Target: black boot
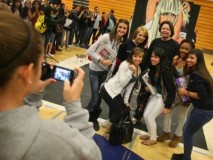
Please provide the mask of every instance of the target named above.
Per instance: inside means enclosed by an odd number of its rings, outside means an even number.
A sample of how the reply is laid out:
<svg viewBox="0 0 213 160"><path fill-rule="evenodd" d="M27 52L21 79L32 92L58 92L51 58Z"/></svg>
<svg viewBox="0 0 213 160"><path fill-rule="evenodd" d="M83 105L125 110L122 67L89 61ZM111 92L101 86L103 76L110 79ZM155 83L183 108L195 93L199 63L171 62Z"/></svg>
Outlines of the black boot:
<svg viewBox="0 0 213 160"><path fill-rule="evenodd" d="M183 154L173 154L171 160L183 160Z"/></svg>
<svg viewBox="0 0 213 160"><path fill-rule="evenodd" d="M92 122L93 122L93 127L95 131L99 131L99 124L97 120L99 116L102 111L103 110L95 110L97 111L89 112L89 121Z"/></svg>

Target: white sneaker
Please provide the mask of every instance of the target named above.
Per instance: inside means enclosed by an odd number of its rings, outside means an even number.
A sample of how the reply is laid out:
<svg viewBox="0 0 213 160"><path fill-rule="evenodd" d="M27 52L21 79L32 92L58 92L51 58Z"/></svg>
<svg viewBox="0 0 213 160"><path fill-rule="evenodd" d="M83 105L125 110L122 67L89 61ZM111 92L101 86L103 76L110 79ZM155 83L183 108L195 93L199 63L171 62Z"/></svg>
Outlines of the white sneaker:
<svg viewBox="0 0 213 160"><path fill-rule="evenodd" d="M103 122L101 126L104 128L106 128L106 126L109 121L110 120L107 120Z"/></svg>
<svg viewBox="0 0 213 160"><path fill-rule="evenodd" d="M72 44L67 46L70 48L74 47L76 47Z"/></svg>
<svg viewBox="0 0 213 160"><path fill-rule="evenodd" d="M50 53L47 54L51 57L54 57L54 55Z"/></svg>
<svg viewBox="0 0 213 160"><path fill-rule="evenodd" d="M138 120L136 118L132 118L131 120L133 124L136 124Z"/></svg>

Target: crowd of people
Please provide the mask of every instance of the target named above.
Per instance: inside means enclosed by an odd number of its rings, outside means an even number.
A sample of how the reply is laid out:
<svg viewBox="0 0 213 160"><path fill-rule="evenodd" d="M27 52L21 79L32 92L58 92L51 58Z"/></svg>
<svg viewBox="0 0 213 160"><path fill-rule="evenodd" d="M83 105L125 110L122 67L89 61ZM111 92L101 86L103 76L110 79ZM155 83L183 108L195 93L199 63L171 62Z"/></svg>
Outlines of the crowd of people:
<svg viewBox="0 0 213 160"><path fill-rule="evenodd" d="M134 117L135 124L143 118L149 133L140 137L143 145L151 146L170 138L170 132L171 118L174 110L179 109L178 126L169 144L172 148L177 147L183 134L184 154L172 154L172 160L190 160L193 146L193 135L208 122L213 118L213 80L205 64L203 52L195 47L193 41L186 39L179 44L172 38L174 34L174 25L169 21L163 21L159 26L160 37L153 40L148 47L147 43L149 38L148 30L143 26L139 26L134 32L132 37L128 37L129 27L129 22L125 19L116 20L111 9L110 14L104 12L100 15L99 8L95 7L93 12L86 7L75 6L72 11L67 10L63 4L57 5L51 4L46 0L42 3L38 0L32 1L26 0L23 7L22 1L16 0L3 4L1 0L0 5L1 10L0 17L1 21L0 26L0 92L0 117L2 121L0 128L0 141L4 147L0 151L0 159L92 159L102 159L100 150L92 138L99 129L98 119L102 111L101 104L102 97L109 107L109 113L103 136L108 140L112 124L120 120L122 111L127 110L129 111L133 108L130 103L134 89L139 89L137 108L144 106L142 117ZM52 78L40 81L42 64L44 60L43 54L49 54L54 44L59 52L62 46L71 48L73 44L88 48L87 52L91 60L89 67L89 79L91 90L91 98L84 110L81 106L80 98L83 86L84 70L76 68L78 74L73 83L65 80L63 95L67 114L63 122L54 120L44 121L40 119L37 110L41 105L41 100L47 85L56 81ZM96 52L101 43L118 54L115 59L106 59ZM46 31L42 34L38 33L34 27L40 15L45 15ZM164 114L163 134L158 136L156 119L160 114ZM187 82L187 88L178 88L175 82L175 78L184 77ZM146 85L141 77L144 71L148 72L148 81L154 92ZM190 100L187 105L180 101L176 102L176 99L181 96L187 96ZM189 107L194 107L189 114ZM91 40L93 45L88 46ZM59 25L63 26L60 31ZM6 39L4 33L8 34Z"/></svg>
<svg viewBox="0 0 213 160"><path fill-rule="evenodd" d="M62 51L63 46L66 50L69 47L77 46L85 48L89 48L90 38L93 44L97 40L99 36L105 33L109 33L116 25L116 19L114 15L114 10L110 10L109 13L105 12L100 13L99 8L95 7L94 9L90 9L87 7L78 5L74 6L72 10L67 9L63 3L55 3L51 1L45 0L44 1L36 0L33 1L29 0L21 1L23 0L2 0L2 2L6 3L14 14L22 18L33 26L35 26L39 18L39 16L44 15L45 17L44 23L47 27L44 33L41 33L45 39L45 53L49 56L53 56L54 50L58 51Z"/></svg>

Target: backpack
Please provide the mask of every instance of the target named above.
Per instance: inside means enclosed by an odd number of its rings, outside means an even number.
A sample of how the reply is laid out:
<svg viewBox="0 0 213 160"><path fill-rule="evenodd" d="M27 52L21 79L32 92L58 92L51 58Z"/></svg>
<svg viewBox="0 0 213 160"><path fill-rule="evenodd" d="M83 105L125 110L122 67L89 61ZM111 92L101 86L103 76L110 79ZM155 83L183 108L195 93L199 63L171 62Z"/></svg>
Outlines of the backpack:
<svg viewBox="0 0 213 160"><path fill-rule="evenodd" d="M47 27L44 21L45 21L45 15L40 15L37 20L35 24L35 29L40 33L44 33L46 31Z"/></svg>

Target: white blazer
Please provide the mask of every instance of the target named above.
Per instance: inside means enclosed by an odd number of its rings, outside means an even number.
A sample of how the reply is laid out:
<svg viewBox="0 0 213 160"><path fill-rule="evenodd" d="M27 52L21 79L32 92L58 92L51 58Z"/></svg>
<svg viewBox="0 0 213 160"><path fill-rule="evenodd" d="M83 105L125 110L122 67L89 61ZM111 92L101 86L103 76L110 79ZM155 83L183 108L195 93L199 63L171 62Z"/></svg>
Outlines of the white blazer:
<svg viewBox="0 0 213 160"><path fill-rule="evenodd" d="M104 85L104 86L106 90L112 99L113 98L117 96L117 95L122 93L125 89L124 96L124 103L128 103L129 97L133 87L134 87L135 81L128 84L131 79L133 75L133 71L129 69L128 63L129 62L125 61L121 63L117 72L115 76L109 79ZM140 75L141 71L139 65L138 68L138 75ZM125 85L129 84L128 85L128 86Z"/></svg>

